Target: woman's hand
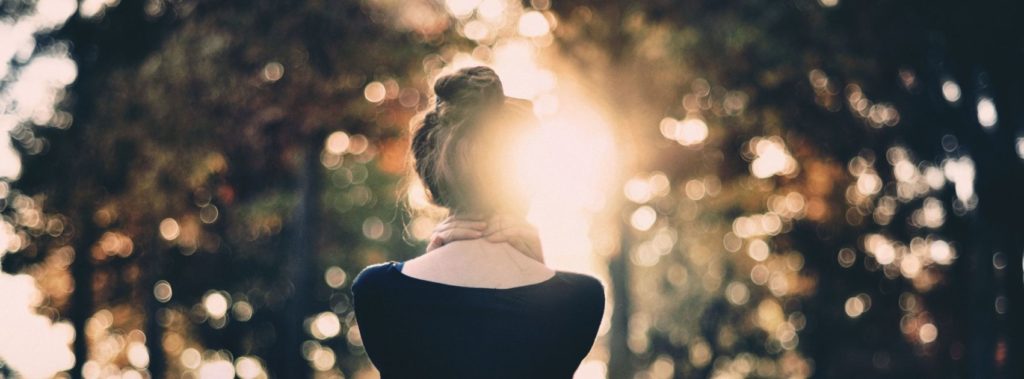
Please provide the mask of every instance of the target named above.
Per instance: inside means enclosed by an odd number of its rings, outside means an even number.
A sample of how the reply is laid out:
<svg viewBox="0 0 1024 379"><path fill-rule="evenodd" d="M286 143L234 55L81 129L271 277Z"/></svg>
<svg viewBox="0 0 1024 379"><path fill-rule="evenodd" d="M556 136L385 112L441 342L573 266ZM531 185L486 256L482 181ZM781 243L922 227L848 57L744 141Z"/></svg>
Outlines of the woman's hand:
<svg viewBox="0 0 1024 379"><path fill-rule="evenodd" d="M538 232L534 227L525 221L505 216L496 216L486 221L478 219L464 218L457 218L451 215L436 226L431 236L426 251L428 252L455 241L483 238L490 242L497 243L506 242L525 255L539 262L544 263L543 253Z"/></svg>
<svg viewBox="0 0 1024 379"><path fill-rule="evenodd" d="M455 241L476 239L484 237L484 233L488 226L487 222L478 219L458 218L451 216L445 219L435 227L429 241L426 251L428 252Z"/></svg>

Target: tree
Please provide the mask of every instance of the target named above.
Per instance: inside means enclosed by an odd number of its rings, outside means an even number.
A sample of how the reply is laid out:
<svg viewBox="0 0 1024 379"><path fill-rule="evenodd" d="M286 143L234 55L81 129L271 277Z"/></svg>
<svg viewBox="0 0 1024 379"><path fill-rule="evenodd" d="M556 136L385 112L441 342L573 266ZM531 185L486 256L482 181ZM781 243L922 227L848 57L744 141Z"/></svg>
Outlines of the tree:
<svg viewBox="0 0 1024 379"><path fill-rule="evenodd" d="M986 158L985 169L1005 173L1012 183L1019 181L1019 160L1012 155L1017 127L1000 122L999 138L982 139L974 109L967 106L947 130L936 130L930 116L948 112L948 102L938 98L945 74L936 68L935 33L945 33L960 50L951 55L983 67L969 70L999 70L1003 99L1016 99L1016 76L1002 64L1020 61L1016 53L997 53L976 41L1017 42L1005 14L1014 14L997 2L968 6L880 3L836 6L837 2L745 3L689 3L556 2L553 9L560 19L555 34L560 51L592 77L598 92L605 94L627 141L657 151L635 165L639 181L658 179L683 188L689 200L674 193L640 208L625 202L624 216L655 209L669 220L626 240L618 258L651 256L650 244L661 234L679 236L685 270L665 262L653 267L657 275L624 275L631 265L615 262L620 277L636 288L654 289L676 277L676 286L697 285L679 272L698 272L709 297L686 292L677 309L700 313L695 319L672 312L676 290L666 290L636 309L641 321L661 318L664 322L629 322L629 312L615 324L610 372L615 377L630 376L632 355L622 344L646 332L626 330L629 325L650 325L651 351L640 347L641 361L662 364L658 351L664 351L677 375L690 373L687 363L714 363L718 369L729 362L750 363L740 350L762 355L792 343L793 329L802 329L799 347L810 355L815 374L830 377L868 370L889 373L968 371L956 362L963 355L962 324L978 331L970 373L989 376L995 332L991 330L993 286L985 280L991 248L969 236L990 227L955 219L924 226L913 218L950 204L956 214L972 218L972 194L939 183L936 190L907 195L911 182L940 167L973 171L962 158L943 159L939 141L954 129L960 142L998 153L1002 160ZM947 238L971 258L944 270L941 263L900 273L902 263L915 268L914 259L879 258L865 238L880 235L907 241L881 244L903 249L927 238L941 252ZM760 300L756 317L774 313L773 298L779 298L789 320L762 329L771 336L760 336L743 317L732 319L724 304L749 297ZM980 183L976 197L992 198L1002 212L977 211L999 225L1011 225L1018 204L999 191L1013 186ZM721 257L718 238L727 250L744 248L755 261L765 261L771 273L762 283L771 291L749 291L743 274L759 275L747 257ZM990 20L992 25L961 24L958 29L977 32L963 37L941 21L953 14L977 15L962 20ZM669 325L683 325L682 330L700 330L703 336L684 350ZM969 306L945 300L972 281L977 302ZM839 270L836 253L867 263L868 272ZM805 208L789 216L775 207L779 199L796 199ZM768 233L743 233L752 220L772 226ZM666 136L692 148L664 148L656 124ZM720 339L737 333L752 339L738 347ZM880 177L883 156L901 171ZM864 166L869 170L844 174L844 166ZM953 337L932 343L936 329ZM959 189L972 179L950 177ZM707 143L702 143L703 125L711 125ZM616 294L616 301L631 301L628 292ZM975 309L976 316L961 315L956 309ZM780 261L789 264L790 270L771 267ZM1012 241L1001 250L1021 251ZM794 360L783 357L780 367L792 366ZM864 324L850 325L849 318L862 318ZM719 280L735 280L727 286L716 285ZM894 280L902 274L914 284ZM843 248L863 249L864 256ZM825 72L840 72L840 81ZM914 180L898 177L910 171ZM676 343L653 344L660 339Z"/></svg>
<svg viewBox="0 0 1024 379"><path fill-rule="evenodd" d="M90 357L101 370L128 364L161 375L197 367L180 366L179 354L207 351L196 364L213 367L241 356L284 377L308 370L307 358L324 371L337 365L348 374L366 365L365 360L349 359L351 315L336 272L328 285L315 274L344 267L350 272L381 256L367 256L362 249L409 250L398 219L388 217L399 203L388 195L403 167L391 161L379 166L375 157L402 154L401 125L377 116L378 105L365 101L364 86L405 75L431 47L416 36L384 30L364 14L361 5L285 4L176 3L156 7L139 2L125 2L97 13L78 13L60 34L72 41L81 76L71 89L75 99L71 130L43 135L53 147L43 155L26 157L26 174L18 184L24 191L51 194L55 211L67 214L68 232L51 241L38 239L32 249L57 250L69 245L79 253L71 269L77 285L69 312L78 332L76 376ZM302 356L300 346L310 345L308 316L334 308L344 329L318 336L325 341L316 358ZM386 105L400 115L413 113L423 98L397 100L388 87ZM99 356L89 353L88 346L113 340L122 341L123 355ZM345 139L347 147L324 146L327 135ZM370 220L373 240L363 240L364 219ZM320 224L340 227L342 231L319 235ZM89 322L107 325L98 333L86 332ZM144 340L147 348L140 354L132 343ZM323 196L331 207L320 211L316 206ZM7 259L5 267L24 266ZM282 357L263 362L255 357ZM165 346L172 359L163 359Z"/></svg>

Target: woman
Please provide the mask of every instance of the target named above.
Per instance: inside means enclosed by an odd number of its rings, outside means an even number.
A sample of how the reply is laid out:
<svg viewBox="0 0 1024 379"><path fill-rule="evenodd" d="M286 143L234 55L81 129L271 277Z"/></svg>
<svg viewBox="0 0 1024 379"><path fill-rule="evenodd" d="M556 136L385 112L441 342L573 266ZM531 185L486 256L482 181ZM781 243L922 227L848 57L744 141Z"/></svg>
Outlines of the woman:
<svg viewBox="0 0 1024 379"><path fill-rule="evenodd" d="M593 277L546 268L536 232L523 220L526 208L523 194L516 194L496 163L510 138L535 121L527 101L505 97L498 75L486 67L472 67L441 78L435 83L436 107L427 114L412 141L416 170L435 204L448 208L453 216L436 228L427 253L409 261L377 264L364 269L353 282L354 306L364 346L383 379L411 378L570 378L593 344L604 308L603 285Z"/></svg>

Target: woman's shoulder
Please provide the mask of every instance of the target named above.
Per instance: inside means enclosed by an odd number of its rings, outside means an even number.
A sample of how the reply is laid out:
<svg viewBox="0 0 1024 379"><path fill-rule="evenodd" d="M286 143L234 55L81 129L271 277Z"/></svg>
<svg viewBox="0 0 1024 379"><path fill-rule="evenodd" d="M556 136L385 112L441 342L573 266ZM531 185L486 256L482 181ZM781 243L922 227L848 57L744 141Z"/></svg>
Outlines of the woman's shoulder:
<svg viewBox="0 0 1024 379"><path fill-rule="evenodd" d="M561 277L562 281L566 283L574 289L577 294L587 299L604 301L604 286L602 282L593 276L581 273L558 270L557 275Z"/></svg>
<svg viewBox="0 0 1024 379"><path fill-rule="evenodd" d="M352 283L352 292L358 296L357 294L372 290L387 282L392 270L396 269L397 262L393 261L389 261L366 266L356 277Z"/></svg>
<svg viewBox="0 0 1024 379"><path fill-rule="evenodd" d="M603 285L601 281L595 277L587 274L571 271L557 270L556 273L564 280L579 286L592 289L603 289Z"/></svg>

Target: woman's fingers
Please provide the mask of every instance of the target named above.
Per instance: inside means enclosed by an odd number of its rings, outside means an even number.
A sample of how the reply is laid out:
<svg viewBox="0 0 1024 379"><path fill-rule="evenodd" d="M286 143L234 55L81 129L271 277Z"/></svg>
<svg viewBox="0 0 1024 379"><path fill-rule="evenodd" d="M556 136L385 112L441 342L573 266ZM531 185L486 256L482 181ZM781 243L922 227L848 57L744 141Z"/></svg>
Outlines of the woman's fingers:
<svg viewBox="0 0 1024 379"><path fill-rule="evenodd" d="M427 252L431 251L444 245L444 242L442 238L438 235L432 235L430 239L430 241L426 249Z"/></svg>
<svg viewBox="0 0 1024 379"><path fill-rule="evenodd" d="M436 232L431 236L430 243L427 248L428 251L435 249L455 241L475 239L485 236L481 230L468 228L450 228L440 232Z"/></svg>
<svg viewBox="0 0 1024 379"><path fill-rule="evenodd" d="M455 241L480 238L484 236L481 230L465 228L453 228L439 233L439 237L443 240L445 244Z"/></svg>
<svg viewBox="0 0 1024 379"><path fill-rule="evenodd" d="M427 247L427 252L455 241L480 238L484 236L484 231L487 227L487 222L483 221L466 220L462 218L448 217L440 223L435 228L430 238L430 242Z"/></svg>
<svg viewBox="0 0 1024 379"><path fill-rule="evenodd" d="M427 252L455 241L483 238L494 243L506 242L525 255L542 263L544 262L542 249L538 231L534 226L523 220L505 216L495 216L485 221L461 216L459 217L450 216L436 226L430 238L430 242L427 247Z"/></svg>
<svg viewBox="0 0 1024 379"><path fill-rule="evenodd" d="M449 217L444 220L435 227L434 232L435 234L444 231L454 229L464 229L485 230L489 224L485 221L479 220L467 220L459 218L460 219Z"/></svg>

